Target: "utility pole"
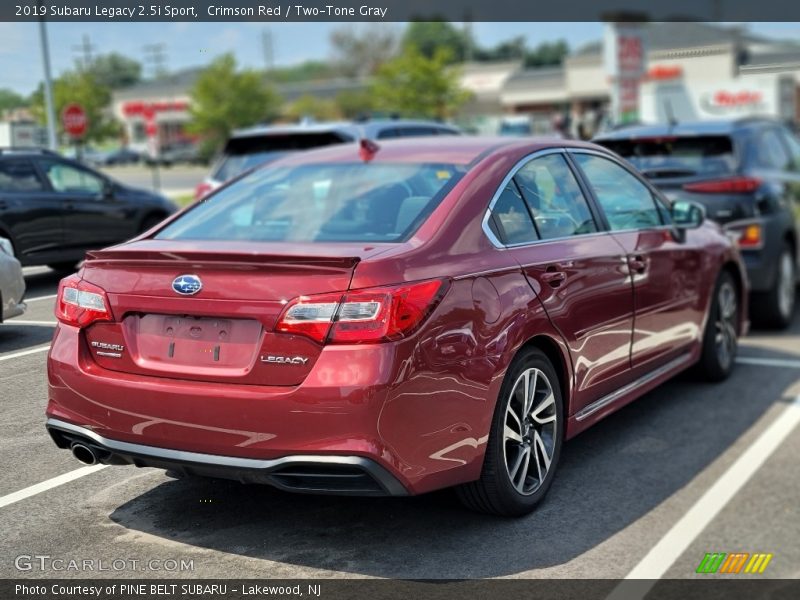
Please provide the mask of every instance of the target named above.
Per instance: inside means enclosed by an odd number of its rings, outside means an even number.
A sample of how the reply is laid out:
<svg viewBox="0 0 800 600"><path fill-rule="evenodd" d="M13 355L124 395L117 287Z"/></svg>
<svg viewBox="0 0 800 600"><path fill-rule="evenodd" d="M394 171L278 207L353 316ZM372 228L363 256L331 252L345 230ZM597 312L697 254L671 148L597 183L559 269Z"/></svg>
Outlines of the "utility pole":
<svg viewBox="0 0 800 600"><path fill-rule="evenodd" d="M55 114L52 87L52 81L47 33L44 18L40 18L39 23L40 44L43 64L44 76L44 90L46 110L46 119L48 138L48 147L53 151L57 150L57 142Z"/></svg>
<svg viewBox="0 0 800 600"><path fill-rule="evenodd" d="M155 79L159 78L167 74L167 70L166 66L167 62L166 43L156 43L154 44L148 44L142 47L145 53L145 62L151 64L152 76Z"/></svg>
<svg viewBox="0 0 800 600"><path fill-rule="evenodd" d="M93 60L93 51L95 47L91 42L88 34L84 34L82 37L82 43L78 45L73 45L72 48L74 52L78 52L79 56L76 61L80 69L87 70L92 66Z"/></svg>
<svg viewBox="0 0 800 600"><path fill-rule="evenodd" d="M262 32L261 39L265 68L268 72L272 70L274 66L274 47L272 31L268 28L265 28Z"/></svg>

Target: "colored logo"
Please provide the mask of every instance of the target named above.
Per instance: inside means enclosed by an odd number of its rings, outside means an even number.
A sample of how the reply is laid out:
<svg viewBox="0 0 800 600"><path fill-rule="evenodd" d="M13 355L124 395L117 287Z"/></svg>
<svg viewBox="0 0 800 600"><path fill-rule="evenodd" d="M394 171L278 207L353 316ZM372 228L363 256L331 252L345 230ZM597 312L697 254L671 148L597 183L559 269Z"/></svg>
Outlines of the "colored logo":
<svg viewBox="0 0 800 600"><path fill-rule="evenodd" d="M172 285L172 289L177 293L181 295L193 295L199 292L202 288L202 283L199 277L195 275L190 275L182 275L173 280Z"/></svg>
<svg viewBox="0 0 800 600"><path fill-rule="evenodd" d="M706 553L703 559L697 568L695 573L708 574L712 574L716 573L725 574L762 574L773 557L772 553L752 553L740 552L738 553Z"/></svg>

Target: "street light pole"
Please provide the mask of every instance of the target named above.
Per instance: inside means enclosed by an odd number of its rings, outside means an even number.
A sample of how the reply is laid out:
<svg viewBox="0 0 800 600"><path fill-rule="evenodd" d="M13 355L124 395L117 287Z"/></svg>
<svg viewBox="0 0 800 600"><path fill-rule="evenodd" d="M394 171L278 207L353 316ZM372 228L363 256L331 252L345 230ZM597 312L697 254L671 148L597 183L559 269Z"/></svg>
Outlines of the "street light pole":
<svg viewBox="0 0 800 600"><path fill-rule="evenodd" d="M39 21L40 42L44 72L44 87L46 110L46 117L48 136L48 145L51 150L57 150L56 126L52 87L52 79L51 74L49 50L47 36L46 27L43 17Z"/></svg>

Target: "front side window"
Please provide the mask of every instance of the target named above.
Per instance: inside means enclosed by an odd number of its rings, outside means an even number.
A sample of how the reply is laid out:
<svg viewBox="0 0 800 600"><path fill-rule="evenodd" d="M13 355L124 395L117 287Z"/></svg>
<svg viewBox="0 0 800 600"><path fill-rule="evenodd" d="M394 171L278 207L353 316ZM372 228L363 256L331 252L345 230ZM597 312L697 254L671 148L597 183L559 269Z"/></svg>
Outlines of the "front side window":
<svg viewBox="0 0 800 600"><path fill-rule="evenodd" d="M360 163L327 163L287 166L256 170L197 205L157 234L156 239L318 242L398 242L410 237L466 171L466 166L449 164Z"/></svg>
<svg viewBox="0 0 800 600"><path fill-rule="evenodd" d="M588 204L577 182L564 157L559 154L550 154L532 160L518 171L515 178L525 200L528 204L534 217L536 228L541 239L554 239L596 232L598 229Z"/></svg>
<svg viewBox="0 0 800 600"><path fill-rule="evenodd" d="M13 193L41 191L43 188L42 183L37 174L33 164L25 160L6 160L0 162L0 191Z"/></svg>
<svg viewBox="0 0 800 600"><path fill-rule="evenodd" d="M661 226L663 222L655 200L649 188L628 171L610 159L591 154L577 153L573 156L584 172L606 217L612 230L644 229Z"/></svg>
<svg viewBox="0 0 800 600"><path fill-rule="evenodd" d="M94 175L89 172L65 163L57 162L43 161L42 166L46 176L55 192L72 193L99 194L104 190L104 182L101 178Z"/></svg>

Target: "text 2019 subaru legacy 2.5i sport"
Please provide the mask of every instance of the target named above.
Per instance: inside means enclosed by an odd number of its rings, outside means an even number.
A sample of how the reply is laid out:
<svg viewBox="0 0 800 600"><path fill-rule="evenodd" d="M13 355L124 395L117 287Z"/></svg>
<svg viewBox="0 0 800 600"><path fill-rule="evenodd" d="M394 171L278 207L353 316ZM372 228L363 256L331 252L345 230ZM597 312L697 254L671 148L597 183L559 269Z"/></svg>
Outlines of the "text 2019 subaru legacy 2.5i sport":
<svg viewBox="0 0 800 600"><path fill-rule="evenodd" d="M696 364L712 380L727 377L746 318L746 280L738 251L715 223L704 222L702 209L686 203L669 207L656 190L613 154L589 143L442 138L345 145L289 156L251 173L129 243L90 253L79 273L61 281L56 309L59 321L48 361L49 397L47 426L58 447L71 449L79 461L161 467L180 474L229 478L302 492L403 496L455 485L468 507L505 515L528 513L550 488L564 441L682 370Z"/></svg>

